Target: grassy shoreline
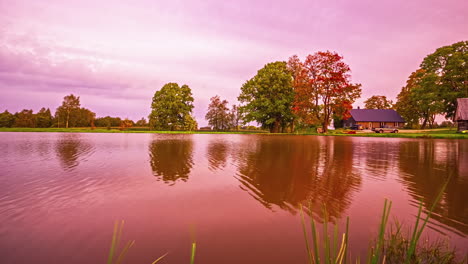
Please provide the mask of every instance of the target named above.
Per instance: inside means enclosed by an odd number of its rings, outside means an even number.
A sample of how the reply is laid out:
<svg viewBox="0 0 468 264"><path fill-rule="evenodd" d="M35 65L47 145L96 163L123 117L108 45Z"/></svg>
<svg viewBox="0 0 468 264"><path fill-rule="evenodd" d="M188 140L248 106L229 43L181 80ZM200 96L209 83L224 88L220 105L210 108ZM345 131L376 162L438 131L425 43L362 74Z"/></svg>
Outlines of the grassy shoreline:
<svg viewBox="0 0 468 264"><path fill-rule="evenodd" d="M0 132L37 132L82 133L139 133L162 134L251 134L274 135L302 135L325 136L336 136L359 137L373 137L396 138L415 138L438 139L468 139L468 134L464 134L456 133L455 130L441 129L426 130L422 131L408 130L403 130L396 134L388 133L381 134L379 133L368 133L346 134L339 130L324 134L320 134L313 132L307 131L292 133L271 134L266 131L259 130L237 131L152 131L144 129L131 129L122 131L115 128L109 130L105 128L97 128L95 129L87 128L13 128L0 128Z"/></svg>

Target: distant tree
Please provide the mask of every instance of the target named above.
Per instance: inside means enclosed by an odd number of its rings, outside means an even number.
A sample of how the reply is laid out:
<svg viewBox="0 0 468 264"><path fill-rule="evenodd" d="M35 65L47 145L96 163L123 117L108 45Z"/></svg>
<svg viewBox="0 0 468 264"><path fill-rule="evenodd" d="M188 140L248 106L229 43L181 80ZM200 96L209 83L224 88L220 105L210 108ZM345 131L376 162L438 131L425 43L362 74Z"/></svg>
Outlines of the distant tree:
<svg viewBox="0 0 468 264"><path fill-rule="evenodd" d="M2 113L0 113L0 127L12 127L15 121L15 116L6 110Z"/></svg>
<svg viewBox="0 0 468 264"><path fill-rule="evenodd" d="M239 130L241 124L242 116L237 105L232 105L232 106L231 110L229 114L230 118L231 128L234 128L235 130Z"/></svg>
<svg viewBox="0 0 468 264"><path fill-rule="evenodd" d="M13 126L16 127L27 127L31 128L36 127L36 119L34 113L33 115L33 110L29 110L25 109L20 112L15 114L15 120Z"/></svg>
<svg viewBox="0 0 468 264"><path fill-rule="evenodd" d="M292 76L286 66L286 62L278 61L277 62L269 63L259 70L255 76L243 84L238 100L244 105L239 106L239 110L243 115L245 122L255 121L261 124L263 128L268 128L271 133L279 133L282 125L289 123L293 120L292 105L294 97L294 93L292 85Z"/></svg>
<svg viewBox="0 0 468 264"><path fill-rule="evenodd" d="M186 116L190 116L193 108L193 99L190 87L186 85L179 86L177 83L167 83L160 90L156 92L153 98L151 107L152 111L149 117L150 128L157 130L175 130L178 128L184 128L185 126L184 122L191 119Z"/></svg>
<svg viewBox="0 0 468 264"><path fill-rule="evenodd" d="M40 110L36 115L36 126L39 127L44 128L48 128L52 126L53 118L50 110L48 107L47 109L43 107Z"/></svg>
<svg viewBox="0 0 468 264"><path fill-rule="evenodd" d="M134 124L134 122L133 121L128 119L127 117L126 119L122 120L122 121L120 125L120 130L124 130L133 126Z"/></svg>
<svg viewBox="0 0 468 264"><path fill-rule="evenodd" d="M55 116L57 120L57 126L59 127L61 123L65 123L65 127L68 128L69 126L70 120L74 122L77 118L78 113L80 108L80 99L79 95L78 97L72 94L65 96L61 106L57 108L55 115Z"/></svg>
<svg viewBox="0 0 468 264"><path fill-rule="evenodd" d="M343 57L334 52L326 51L328 52L319 52L308 56L302 64L296 55L289 59L288 68L293 73L293 83L295 94L293 110L305 123L312 124L319 122L322 126L325 133L331 120L332 116L341 113L343 119L347 117L352 104L361 94L360 84L351 84L350 66L343 62Z"/></svg>
<svg viewBox="0 0 468 264"><path fill-rule="evenodd" d="M365 101L364 101L366 110L367 109L390 109L393 107L393 103L391 100L387 100L387 97L385 96L381 96L375 95L373 96L372 96Z"/></svg>
<svg viewBox="0 0 468 264"><path fill-rule="evenodd" d="M208 112L206 113L205 118L207 120L209 125L213 127L213 129L218 131L223 130L228 130L231 125L230 119L229 110L227 106L229 101L225 100L221 100L219 96L215 96L210 99L211 102L208 107Z"/></svg>
<svg viewBox="0 0 468 264"><path fill-rule="evenodd" d="M118 117L113 117L108 116L104 117L96 118L94 122L96 127L119 127L122 121L122 119Z"/></svg>
<svg viewBox="0 0 468 264"><path fill-rule="evenodd" d="M143 127L149 126L148 125L148 124L145 118L142 118L136 122L136 126Z"/></svg>
<svg viewBox="0 0 468 264"><path fill-rule="evenodd" d="M438 49L433 53L425 57L420 66L421 69L425 71L425 75L429 76L422 84L422 90L428 90L429 93L433 93L433 101L441 100L444 106L441 112L445 114L446 118L450 118L454 117L456 108L456 99L468 97L468 41L461 41L448 46L444 46Z"/></svg>

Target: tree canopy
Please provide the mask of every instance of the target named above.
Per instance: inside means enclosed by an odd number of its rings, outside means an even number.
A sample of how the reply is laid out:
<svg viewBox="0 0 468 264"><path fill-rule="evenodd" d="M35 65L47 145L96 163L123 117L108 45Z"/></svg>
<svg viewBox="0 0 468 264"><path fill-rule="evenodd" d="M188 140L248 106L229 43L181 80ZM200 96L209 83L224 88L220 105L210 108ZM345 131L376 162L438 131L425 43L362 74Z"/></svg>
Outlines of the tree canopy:
<svg viewBox="0 0 468 264"><path fill-rule="evenodd" d="M425 57L419 68L409 76L406 86L403 87L397 98L396 109L406 120L410 126L415 126L422 122L421 127L424 128L428 125L433 127L436 115L440 114L444 114L446 118L453 118L456 108L456 98L468 97L468 41L462 41L452 45L439 48L433 53Z"/></svg>
<svg viewBox="0 0 468 264"><path fill-rule="evenodd" d="M294 98L294 93L292 83L292 76L290 72L287 68L286 62L278 61L277 62L269 63L259 70L255 76L242 85L241 89L241 93L238 98L239 102L244 103L238 108L243 115L245 122L255 121L261 124L265 128L269 128L271 133L276 133L280 132L280 128L285 126L293 120L292 106Z"/></svg>
<svg viewBox="0 0 468 264"><path fill-rule="evenodd" d="M317 124L321 124L325 133L333 115L344 120L349 116L349 111L352 107L352 104L361 94L360 84L355 84L351 83L350 67L343 61L343 57L334 52L327 51L325 52L316 52L315 54L307 56L304 62L301 62L299 58L295 55L290 58L288 62L288 68L293 73L294 99L293 108L295 114L299 117L301 122L311 125Z"/></svg>
<svg viewBox="0 0 468 264"><path fill-rule="evenodd" d="M194 98L192 96L191 90L189 86L184 84L185 85L180 86L176 83L167 83L158 91L154 95L151 106L152 111L149 116L149 123L151 128L157 130L186 130L188 127L187 123L192 123L192 124L189 128L193 130L193 123L194 120L191 114L193 107Z"/></svg>
<svg viewBox="0 0 468 264"><path fill-rule="evenodd" d="M383 96L375 95L373 96L372 96L365 101L364 100L365 108L368 109L390 109L393 107L393 103L390 99L389 101L386 96Z"/></svg>

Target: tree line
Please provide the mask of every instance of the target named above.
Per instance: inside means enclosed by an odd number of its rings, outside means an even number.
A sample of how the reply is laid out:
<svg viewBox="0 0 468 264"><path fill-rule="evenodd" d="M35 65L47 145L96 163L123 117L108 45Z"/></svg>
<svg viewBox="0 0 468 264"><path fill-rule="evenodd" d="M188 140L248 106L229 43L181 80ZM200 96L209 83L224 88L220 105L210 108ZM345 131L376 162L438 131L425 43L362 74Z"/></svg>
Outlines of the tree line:
<svg viewBox="0 0 468 264"><path fill-rule="evenodd" d="M352 105L361 95L361 84L351 82L351 69L337 52L323 51L306 56L302 61L297 55L292 56L286 61L279 61L268 63L242 85L237 99L241 104L229 106L229 102L216 95L211 98L205 117L210 127L217 131L237 130L242 125L254 122L273 133L292 132L298 128L322 127L324 133L332 122L336 125L349 118ZM447 119L454 116L457 98L468 97L468 41L462 41L452 45L439 48L432 54L426 56L418 69L411 74L406 84L398 95L396 103L380 95L371 96L364 102L367 109L396 109L411 127L433 127L436 115L444 114ZM80 106L80 98L72 94L64 97L62 105L57 108L53 117L49 109L43 108L36 114L26 109L13 115L7 111L0 114L0 126L5 127L114 127L118 126L123 129L133 126L146 126L153 130L198 130L197 120L193 117L194 100L191 89L187 84L181 85L172 82L166 84L154 94L151 104L151 110L147 123L145 117L136 122L111 116L96 118L96 113Z"/></svg>
<svg viewBox="0 0 468 264"><path fill-rule="evenodd" d="M64 97L62 105L58 107L53 115L49 108L42 107L36 114L30 109L25 109L19 112L13 114L6 110L2 113L0 113L0 127L16 127L39 128L49 128L53 127L60 128L87 127L114 127L126 128L134 126L148 126L147 120L143 118L137 122L127 119L123 119L119 117L111 117L109 116L97 118L95 113L87 108L81 107L80 98L81 97L71 94Z"/></svg>

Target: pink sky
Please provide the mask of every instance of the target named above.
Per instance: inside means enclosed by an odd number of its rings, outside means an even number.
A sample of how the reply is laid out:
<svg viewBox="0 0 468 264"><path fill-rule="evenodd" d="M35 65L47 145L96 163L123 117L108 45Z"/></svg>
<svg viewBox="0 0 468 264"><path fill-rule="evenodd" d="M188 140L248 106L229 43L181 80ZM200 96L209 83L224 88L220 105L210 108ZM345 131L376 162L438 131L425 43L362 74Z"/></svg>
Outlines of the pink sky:
<svg viewBox="0 0 468 264"><path fill-rule="evenodd" d="M362 84L363 96L354 106L361 105L366 98L373 95L384 95L394 99L412 71L416 70L424 57L439 47L468 39L468 1L397 0L387 1L283 1L261 0L221 1L217 0L199 1L165 1L147 0L143 1L87 0L72 1L56 0L0 0L0 110L18 111L24 108L38 110L43 106L55 109L66 95L72 93L80 95L82 105L96 112L98 116L112 115L137 119L148 116L153 93L169 81L190 85L195 98L195 114L200 126L206 125L204 118L209 99L216 94L235 104L242 84L266 63L278 60L287 60L293 53L302 57L320 50L330 50L339 52L352 69L353 81Z"/></svg>

